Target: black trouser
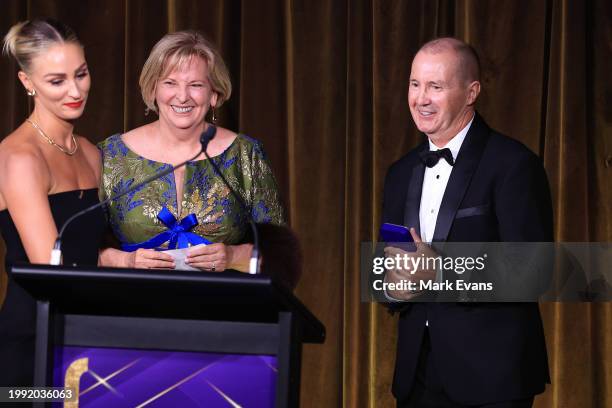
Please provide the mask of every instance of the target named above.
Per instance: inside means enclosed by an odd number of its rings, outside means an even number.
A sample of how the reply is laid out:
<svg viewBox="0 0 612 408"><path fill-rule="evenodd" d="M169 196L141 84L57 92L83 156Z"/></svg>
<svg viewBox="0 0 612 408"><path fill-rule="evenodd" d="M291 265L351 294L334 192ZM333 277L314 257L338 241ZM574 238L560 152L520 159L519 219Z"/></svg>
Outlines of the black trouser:
<svg viewBox="0 0 612 408"><path fill-rule="evenodd" d="M533 403L533 397L520 400L500 402L482 405L464 405L454 402L446 395L441 381L436 371L431 352L431 344L428 329L425 329L412 391L406 401L398 401L397 408L531 408Z"/></svg>

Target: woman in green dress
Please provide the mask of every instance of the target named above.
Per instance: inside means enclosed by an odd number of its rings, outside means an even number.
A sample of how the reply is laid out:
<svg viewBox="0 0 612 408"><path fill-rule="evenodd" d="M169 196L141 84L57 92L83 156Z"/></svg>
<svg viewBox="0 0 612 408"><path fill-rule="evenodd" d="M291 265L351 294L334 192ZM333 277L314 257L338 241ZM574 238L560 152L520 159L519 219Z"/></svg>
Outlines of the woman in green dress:
<svg viewBox="0 0 612 408"><path fill-rule="evenodd" d="M222 271L228 268L247 272L252 245L245 242L249 228L247 215L203 155L185 166L111 203L108 208L109 222L123 250L109 248L101 252L101 264L109 266L147 268L171 268L175 266L172 256L156 249L175 248L177 241L191 244L210 243L189 247L186 262L190 266L209 271ZM140 84L145 105L160 116L158 120L123 134L113 135L100 144L103 160L101 199L106 198L157 173L194 156L200 149L200 135L211 125L204 120L210 110L213 123L216 111L231 95L231 85L225 64L214 47L199 32L183 31L166 35L155 45L142 70ZM284 220L276 183L260 142L218 126L216 134L206 151L232 186L243 198L256 223L282 224Z"/></svg>

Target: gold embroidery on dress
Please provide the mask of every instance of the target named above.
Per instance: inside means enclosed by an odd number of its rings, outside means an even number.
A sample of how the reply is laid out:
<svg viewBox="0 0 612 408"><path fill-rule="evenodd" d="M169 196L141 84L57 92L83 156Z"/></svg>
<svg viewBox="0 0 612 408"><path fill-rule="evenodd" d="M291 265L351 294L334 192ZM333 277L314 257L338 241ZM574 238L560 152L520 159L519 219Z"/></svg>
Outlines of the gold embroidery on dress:
<svg viewBox="0 0 612 408"><path fill-rule="evenodd" d="M174 186L165 178L151 183L133 195L123 197L110 205L109 212L113 226L124 238L132 242L141 242L167 229L157 217L164 204L178 221L192 213L196 215L199 224L191 231L214 242L236 243L242 240L248 226L242 221L245 215L230 191L214 173L208 162L200 161L188 164L186 170L183 197L175 197L176 191L170 191ZM267 162L251 139L239 135L236 142L226 154L227 162L232 161L232 167L220 167L230 184L245 201L248 208L254 207L254 213L273 223L283 223L283 210L280 204L276 184L270 168ZM103 147L105 153L102 183L106 197L128 185L130 179L132 186L154 173L162 170L167 165L146 160L130 151L122 150L121 141L117 141L117 154ZM177 214L175 200L181 200L181 214Z"/></svg>

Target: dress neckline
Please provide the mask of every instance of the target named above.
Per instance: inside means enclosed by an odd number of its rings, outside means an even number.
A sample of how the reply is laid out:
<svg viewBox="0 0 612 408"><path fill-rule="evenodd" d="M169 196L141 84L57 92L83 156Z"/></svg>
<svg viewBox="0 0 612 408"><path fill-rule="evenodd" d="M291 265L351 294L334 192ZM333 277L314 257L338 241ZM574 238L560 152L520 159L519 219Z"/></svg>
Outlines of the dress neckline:
<svg viewBox="0 0 612 408"><path fill-rule="evenodd" d="M48 194L48 197L63 195L67 195L67 194L83 192L83 193L93 191L97 191L99 187L94 187L90 188L83 188L79 189L69 190Z"/></svg>
<svg viewBox="0 0 612 408"><path fill-rule="evenodd" d="M93 187L91 188L77 189L58 192L52 193L47 195L48 199L53 199L64 195L68 195L78 193L86 194L84 193L94 192L98 190L98 187ZM0 210L0 213L7 211L8 211L8 207L4 209Z"/></svg>
<svg viewBox="0 0 612 408"><path fill-rule="evenodd" d="M114 136L116 136L119 141L125 148L128 152L140 159L148 161L148 162L160 164L164 166L173 166L172 164L158 161L147 158L139 154L133 150L129 146L123 139L124 134L118 133ZM242 136L240 133L237 133L233 141L219 154L211 157L211 159L222 157L236 144L238 139ZM204 159L198 160L189 161L188 163L203 163L209 160L205 158Z"/></svg>

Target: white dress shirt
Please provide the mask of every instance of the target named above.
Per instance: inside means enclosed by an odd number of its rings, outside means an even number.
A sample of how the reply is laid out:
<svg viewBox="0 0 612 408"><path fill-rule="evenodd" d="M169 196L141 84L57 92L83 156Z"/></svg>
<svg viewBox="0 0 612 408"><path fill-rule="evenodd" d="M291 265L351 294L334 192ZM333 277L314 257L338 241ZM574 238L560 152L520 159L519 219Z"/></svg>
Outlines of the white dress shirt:
<svg viewBox="0 0 612 408"><path fill-rule="evenodd" d="M445 159L441 158L436 165L430 168L426 166L423 181L419 214L420 228L420 235L422 242L431 243L434 233L438 214L447 184L449 180L453 167ZM454 137L444 147L438 147L429 139L429 146L430 150L437 150L448 147L452 154L454 162L456 161L460 148L473 121L473 116L469 123ZM440 269L436 273L435 281L441 282L443 278ZM397 302L398 300L394 298L385 291L384 292L385 297L392 302ZM428 320L425 325L428 326Z"/></svg>
<svg viewBox="0 0 612 408"><path fill-rule="evenodd" d="M437 218L442 201L453 167L445 159L441 158L434 167L425 167L425 171L423 181L419 214L420 228L420 237L423 242L431 243L433 239ZM460 148L473 121L473 117L468 124L454 137L444 146L438 147L429 139L429 147L431 151L447 148L451 151L454 162L456 161ZM442 270L437 270L435 282L443 282ZM424 323L429 326L428 320Z"/></svg>
<svg viewBox="0 0 612 408"><path fill-rule="evenodd" d="M433 238L438 214L446 188L448 182L453 168L445 159L441 158L436 165L430 168L426 166L423 181L419 214L420 228L420 236L423 242L431 242ZM430 152L448 147L451 152L454 160L456 161L460 148L473 121L473 117L468 124L454 137L444 147L438 147L429 139Z"/></svg>

